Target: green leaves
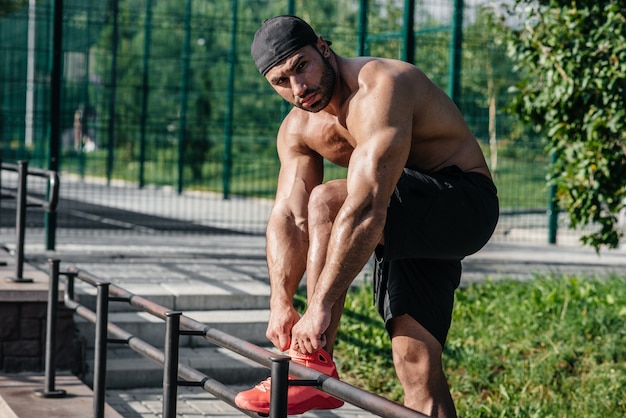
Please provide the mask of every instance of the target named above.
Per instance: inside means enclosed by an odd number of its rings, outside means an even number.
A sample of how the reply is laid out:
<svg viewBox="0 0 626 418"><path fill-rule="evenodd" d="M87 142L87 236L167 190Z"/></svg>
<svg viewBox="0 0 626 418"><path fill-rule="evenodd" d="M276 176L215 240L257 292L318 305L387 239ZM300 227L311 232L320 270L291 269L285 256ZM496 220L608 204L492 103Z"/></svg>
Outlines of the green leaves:
<svg viewBox="0 0 626 418"><path fill-rule="evenodd" d="M557 188L557 197L562 208L568 214L572 227L593 226L594 231L581 239L598 250L603 246L616 247L622 235L617 226L616 215L624 206L626 195L626 20L624 1L566 1L556 0L542 1L540 7L531 1L524 0L516 2L523 7L525 25L519 30L509 30L509 54L517 63L517 68L523 69L525 77L517 86L517 94L512 109L546 136L546 150L557 158L549 176Z"/></svg>

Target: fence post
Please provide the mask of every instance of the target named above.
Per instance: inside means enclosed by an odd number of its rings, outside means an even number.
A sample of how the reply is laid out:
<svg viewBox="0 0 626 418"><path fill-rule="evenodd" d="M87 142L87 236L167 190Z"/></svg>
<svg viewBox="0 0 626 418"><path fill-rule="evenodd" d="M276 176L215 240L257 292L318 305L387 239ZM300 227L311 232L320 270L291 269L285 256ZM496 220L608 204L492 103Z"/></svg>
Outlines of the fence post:
<svg viewBox="0 0 626 418"><path fill-rule="evenodd" d="M230 48L228 54L228 58L229 66L227 82L226 111L224 121L224 143L223 166L223 199L229 199L230 194L232 171L232 157L233 135L234 105L234 83L236 67L237 53L237 28L238 0L232 0L231 5L232 17L231 21L232 25L231 30Z"/></svg>
<svg viewBox="0 0 626 418"><path fill-rule="evenodd" d="M368 14L368 0L360 0L359 12L358 27L358 35L357 56L363 56L367 55L368 48L367 45L367 40L368 22L367 18Z"/></svg>
<svg viewBox="0 0 626 418"><path fill-rule="evenodd" d="M449 57L448 76L448 94L460 109L461 91L461 73L463 24L464 0L454 0L454 9L452 18L452 22Z"/></svg>
<svg viewBox="0 0 626 418"><path fill-rule="evenodd" d="M178 194L182 194L184 186L184 168L186 161L186 154L187 143L189 139L187 133L187 116L189 81L190 74L189 67L189 63L191 56L191 46L190 42L191 32L192 0L186 0L183 22L183 40L181 58L181 76L180 99L178 134L178 151L177 174L177 190Z"/></svg>
<svg viewBox="0 0 626 418"><path fill-rule="evenodd" d="M18 161L18 179L17 198L16 221L16 262L15 277L6 279L9 281L20 283L29 283L33 282L33 279L27 278L23 278L24 252L24 242L26 219L27 187L28 161Z"/></svg>
<svg viewBox="0 0 626 418"><path fill-rule="evenodd" d="M45 366L45 385L43 390L35 390L36 395L45 398L61 398L66 396L66 390L55 390L56 354L56 336L57 314L59 279L59 266L60 260L56 259L49 259L50 268L48 302L47 310L46 333Z"/></svg>
<svg viewBox="0 0 626 418"><path fill-rule="evenodd" d="M403 44L403 61L413 64L415 60L415 43L414 22L415 0L405 0L404 3Z"/></svg>
<svg viewBox="0 0 626 418"><path fill-rule="evenodd" d="M558 219L558 213L559 209L558 207L556 194L557 190L556 184L552 183L549 189L548 216L548 235L547 239L549 244L553 244L553 245L557 243ZM555 153L551 153L551 165L554 166L557 157Z"/></svg>
<svg viewBox="0 0 626 418"><path fill-rule="evenodd" d="M111 0L110 5L112 18L111 53L110 82L109 102L108 113L108 140L107 149L106 172L107 185L111 185L111 180L113 176L115 147L116 143L116 117L117 79L118 53L119 43L119 0Z"/></svg>
<svg viewBox="0 0 626 418"><path fill-rule="evenodd" d="M50 99L49 125L50 133L48 147L48 169L54 171L58 172L59 168L61 127L62 91L63 75L62 71L63 61L63 11L64 9L63 0L54 0L51 34L50 81ZM44 213L46 237L46 250L54 250L56 245L56 237L57 215L55 211L47 211Z"/></svg>
<svg viewBox="0 0 626 418"><path fill-rule="evenodd" d="M140 135L139 170L138 187L143 188L145 184L145 171L146 149L146 129L148 105L149 85L149 64L151 37L152 27L151 29L152 15L152 0L147 0L145 7L144 34L143 68L142 71L142 97L140 119Z"/></svg>
<svg viewBox="0 0 626 418"><path fill-rule="evenodd" d="M2 171L3 169L2 156L0 152L0 205L1 207L2 197Z"/></svg>
<svg viewBox="0 0 626 418"><path fill-rule="evenodd" d="M108 304L109 290L110 283L98 283L97 288L96 315L94 357L94 370L93 393L94 391L93 406L94 418L104 418L105 393L106 389L106 373L107 351Z"/></svg>
<svg viewBox="0 0 626 418"><path fill-rule="evenodd" d="M177 385L178 373L179 351L179 342L180 320L181 312L174 311L166 312L166 325L164 353L165 357L164 362L163 391L163 401L162 412L163 418L175 418L177 409Z"/></svg>
<svg viewBox="0 0 626 418"><path fill-rule="evenodd" d="M1 208L2 194L2 157L0 154L0 206ZM3 261L0 261L0 266L7 266L7 263Z"/></svg>

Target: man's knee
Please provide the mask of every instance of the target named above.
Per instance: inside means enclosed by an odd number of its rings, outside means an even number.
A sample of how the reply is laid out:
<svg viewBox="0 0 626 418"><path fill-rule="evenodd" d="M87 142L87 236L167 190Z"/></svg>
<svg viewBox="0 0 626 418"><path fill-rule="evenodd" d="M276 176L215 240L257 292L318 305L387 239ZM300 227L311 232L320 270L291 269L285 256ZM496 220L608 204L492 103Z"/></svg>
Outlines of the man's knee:
<svg viewBox="0 0 626 418"><path fill-rule="evenodd" d="M346 194L345 184L337 181L317 185L312 191L309 198L308 206L309 220L315 222L326 222L334 220L341 206L345 200Z"/></svg>

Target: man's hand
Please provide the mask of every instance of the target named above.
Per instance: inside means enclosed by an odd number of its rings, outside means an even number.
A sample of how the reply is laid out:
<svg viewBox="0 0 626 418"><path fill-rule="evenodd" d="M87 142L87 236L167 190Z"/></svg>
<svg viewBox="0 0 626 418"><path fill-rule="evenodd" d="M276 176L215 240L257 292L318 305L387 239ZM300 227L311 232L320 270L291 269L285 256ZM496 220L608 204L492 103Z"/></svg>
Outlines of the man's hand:
<svg viewBox="0 0 626 418"><path fill-rule="evenodd" d="M322 348L326 345L326 338L325 333L331 321L331 310L319 309L313 309L309 307L298 323L292 329L292 341L291 348L303 354L312 353Z"/></svg>
<svg viewBox="0 0 626 418"><path fill-rule="evenodd" d="M291 334L293 326L300 320L300 315L292 305L288 305L280 309L274 308L270 309L270 317L266 333L266 337L279 349L283 351L287 350L291 344Z"/></svg>

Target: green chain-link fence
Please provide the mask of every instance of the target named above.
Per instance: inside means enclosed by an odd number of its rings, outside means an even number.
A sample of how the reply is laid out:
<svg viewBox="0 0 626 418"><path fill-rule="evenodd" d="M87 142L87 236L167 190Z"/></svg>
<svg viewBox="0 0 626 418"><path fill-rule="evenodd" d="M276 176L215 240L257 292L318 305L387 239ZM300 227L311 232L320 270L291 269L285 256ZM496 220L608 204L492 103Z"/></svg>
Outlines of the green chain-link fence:
<svg viewBox="0 0 626 418"><path fill-rule="evenodd" d="M200 231L262 233L279 171L274 142L276 129L288 108L256 71L249 54L250 41L262 20L277 14L294 13L309 21L340 55L375 55L412 61L455 99L483 147L500 192L502 210L501 223L494 239L548 241L548 191L545 180L549 160L536 137L531 136L517 120L506 111L510 88L517 81L512 65L480 2L453 0L358 1L170 0L109 0L101 3L77 0L16 0L0 3L0 152L4 161L28 159L33 167L60 169L63 200L59 207L59 232L101 233L102 229L169 230ZM55 41L61 50L61 99L55 104L50 92L53 79ZM328 166L327 178L342 176L345 170ZM115 223L102 207L118 209ZM166 217L182 221L175 225L166 224ZM55 8L61 25L55 31ZM3 226L11 220L3 215ZM566 232L562 221L559 233Z"/></svg>

